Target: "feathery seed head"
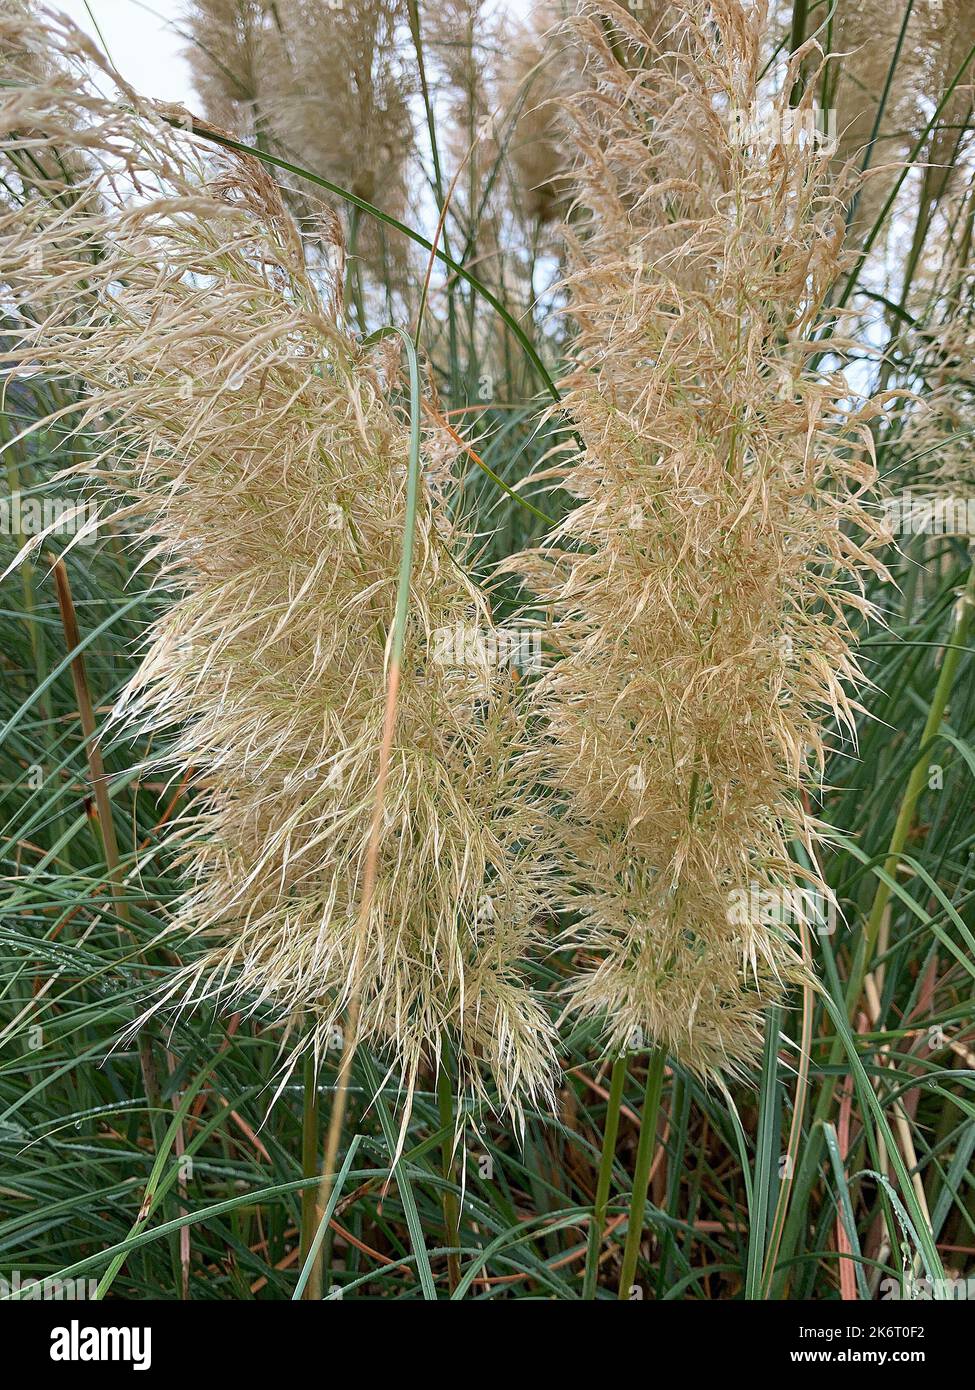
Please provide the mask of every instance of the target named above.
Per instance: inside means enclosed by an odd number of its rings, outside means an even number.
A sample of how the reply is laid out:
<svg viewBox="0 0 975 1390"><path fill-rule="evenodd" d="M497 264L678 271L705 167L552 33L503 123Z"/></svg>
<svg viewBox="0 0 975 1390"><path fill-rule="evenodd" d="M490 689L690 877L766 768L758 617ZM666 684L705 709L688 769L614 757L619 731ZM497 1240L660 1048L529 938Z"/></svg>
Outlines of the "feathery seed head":
<svg viewBox="0 0 975 1390"><path fill-rule="evenodd" d="M79 70L82 39L69 24L8 11L0 22L0 51L8 54L27 36L59 62L55 76L42 82L14 58L6 67L0 103L0 149L13 163L25 153L78 152L87 168L85 198L62 208L54 188L0 211L0 276L19 313L17 342L2 364L12 374L22 360L83 382L82 423L105 418L104 448L89 469L125 500L119 514L136 537L151 536L172 600L115 715L172 740L159 759L195 789L191 813L171 831L188 880L173 928L203 946L167 987L168 1002L245 1004L302 1026L298 1047L326 1048L354 991L361 990L360 1038L391 1051L409 1086L446 1043L457 1051L462 1086L483 1097L490 1072L502 1103L516 1107L547 1092L553 1059L551 1026L523 975L551 875L538 795L529 782L520 691L507 673L485 661L478 670L438 660L438 632L461 627L493 630L487 604L461 568L466 539L452 528L440 498L421 486L397 720L383 802L377 880L364 932L357 925L384 728L390 640L406 519L409 436L380 362L358 346L328 306L332 291L306 269L302 241L273 180L252 158L210 152L135 98L107 101Z"/></svg>
<svg viewBox="0 0 975 1390"><path fill-rule="evenodd" d="M551 738L551 778L564 794L563 839L573 871L580 972L570 988L571 1007L604 1020L611 1048L655 1041L702 1075L749 1064L760 1045L763 1007L802 973L793 941L807 912L788 910L826 887L793 864L788 845L798 839L813 857L817 828L802 808L802 788L824 765L824 718L853 737L859 669L850 649L853 617L871 612L861 593L864 572L884 573L873 551L881 538L865 499L876 478L867 423L879 403L852 404L846 378L810 366L810 335L840 262L842 211L828 178L828 153L786 121L791 74L770 98L760 82L764 4L692 0L671 7L677 22L653 44L626 12L610 3L589 6L573 28L585 59L586 86L570 104L578 214L569 231L568 308L579 330L566 403L586 447L564 479L580 503L535 553L515 562L556 617L550 638L560 658L542 681ZM769 136L743 139L734 114L770 102ZM782 904L781 912L734 912L731 904L754 891Z"/></svg>
<svg viewBox="0 0 975 1390"><path fill-rule="evenodd" d="M190 20L194 43L189 51L198 87L209 117L293 162L327 178L400 218L408 202L408 160L413 148L413 123L409 99L414 81L401 62L398 35L407 15L403 0L360 0L339 7L316 0L248 0L242 7L233 0L196 0ZM401 279L405 268L403 245L386 239L381 229L356 216L354 254L382 278L393 272ZM302 218L314 214L314 203L300 185L289 185L285 193L290 206Z"/></svg>

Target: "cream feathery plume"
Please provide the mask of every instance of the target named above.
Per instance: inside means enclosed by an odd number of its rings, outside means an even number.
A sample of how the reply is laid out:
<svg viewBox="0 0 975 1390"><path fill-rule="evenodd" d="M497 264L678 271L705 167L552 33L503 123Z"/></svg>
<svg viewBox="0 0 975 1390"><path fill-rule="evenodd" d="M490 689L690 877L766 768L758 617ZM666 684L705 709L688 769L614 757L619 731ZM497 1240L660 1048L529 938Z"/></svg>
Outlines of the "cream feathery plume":
<svg viewBox="0 0 975 1390"><path fill-rule="evenodd" d="M913 217L915 204L942 197L957 168L956 150L972 110L972 71L962 69L975 40L975 8L966 0L917 0L909 12L878 0L861 0L857 5L840 7L833 37L835 75L830 86L837 136L837 163L862 158L876 127L877 144L871 154L871 168L858 200L852 231L857 237L869 230L891 192L913 147L925 130L934 106L962 70L962 75L944 107L935 128L916 156L923 167L920 190L908 183L901 197ZM882 93L885 105L877 127ZM893 81L887 84L893 64Z"/></svg>
<svg viewBox="0 0 975 1390"><path fill-rule="evenodd" d="M553 1030L524 973L545 904L552 861L543 846L540 794L529 782L519 684L491 658L495 630L485 601L460 565L467 539L452 527L444 503L421 480L397 723L388 766L374 896L364 932L357 922L383 735L390 642L407 513L409 434L382 356L359 347L334 307L339 292L306 269L301 238L273 180L257 160L214 151L180 127L181 110L146 107L127 89L103 95L115 75L68 21L7 5L1 20L0 155L57 171L67 150L86 170L67 201L55 172L41 188L24 183L0 211L0 277L17 329L2 364L8 378L28 366L81 382L81 396L61 423L69 432L102 430L103 446L86 469L119 498L121 523L161 568L170 599L115 716L171 741L159 764L190 780L192 813L169 833L188 881L172 925L173 939L199 941L154 1007L218 1001L293 1024L288 1063L306 1046L323 1051L355 989L362 991L358 1036L399 1064L408 1090L446 1044L457 1053L461 1087L478 1097L518 1109L550 1093ZM51 58L51 74L40 77L26 57L43 51Z"/></svg>
<svg viewBox="0 0 975 1390"><path fill-rule="evenodd" d="M958 309L971 301L975 277L975 260L967 235L955 246L943 235L933 256L943 283L939 294L930 286L926 317L914 322L904 336L912 358L923 367L924 384L916 403L906 416L898 443L897 462L891 467L893 495L887 503L893 530L905 546L918 537L910 554L919 565L911 583L915 603L926 585L938 582L956 561L951 548L944 543L944 536L975 538L975 477L971 464L971 434L975 408L975 384L970 367L975 355L975 332L969 314ZM932 537L928 546L922 538Z"/></svg>
<svg viewBox="0 0 975 1390"><path fill-rule="evenodd" d="M518 112L509 148L509 158L517 180L520 205L525 216L543 226L564 216L564 204L568 186L560 101L571 89L574 71L567 57L576 53L561 25L561 7L557 0L542 0L532 10L526 21L512 23L499 81L505 104Z"/></svg>
<svg viewBox="0 0 975 1390"><path fill-rule="evenodd" d="M186 18L193 41L185 50L195 88L210 119L229 129L259 134L263 123L264 77L269 56L269 38L273 20L270 0L192 0Z"/></svg>
<svg viewBox="0 0 975 1390"><path fill-rule="evenodd" d="M268 53L265 106L271 126L307 167L327 175L367 200L379 202L384 210L400 216L407 202L406 161L413 148L413 120L409 103L414 80L403 59L399 38L407 20L404 0L362 0L336 7L313 0L278 0Z"/></svg>
<svg viewBox="0 0 975 1390"><path fill-rule="evenodd" d="M656 1044L703 1076L746 1068L761 1045L764 1007L802 974L794 940L799 922L827 928L834 919L828 890L816 872L796 867L789 842L803 843L814 865L818 828L803 808L803 790L824 767L826 720L852 740L858 711L852 618L872 615L861 583L866 572L885 573L872 550L884 538L867 504L876 477L868 425L880 402L853 403L845 376L813 367L811 336L840 263L843 210L829 182L829 150L800 133L810 97L790 116L787 101L798 59L769 106L759 80L766 6L730 0L674 4L677 21L654 50L644 29L608 0L574 22L586 87L571 101L577 216L569 233L568 310L578 330L565 403L584 445L564 481L580 503L534 553L515 562L551 615L555 661L540 690L548 721L550 777L563 796L562 832L578 922L569 935L581 958L570 992L571 1008L603 1022L611 1049Z"/></svg>
<svg viewBox="0 0 975 1390"><path fill-rule="evenodd" d="M415 147L410 99L416 81L403 60L399 36L407 21L404 0L359 0L342 6L314 0L194 0L189 19L195 43L187 50L208 117L379 206L387 213L402 219L409 200L409 161ZM353 212L351 250L381 282L406 280L407 259L403 242L387 240L384 229ZM285 199L296 214L306 217L315 205L298 182L286 179Z"/></svg>
<svg viewBox="0 0 975 1390"><path fill-rule="evenodd" d="M562 107L584 80L581 70L584 55L571 37L571 26L564 22L584 8L584 0L537 0L525 20L511 20L499 66L500 85L506 104L518 112L508 154L519 186L519 200L525 215L543 225L564 219L570 188L571 151L566 142ZM674 20L666 0L643 0L632 8L632 21L658 40Z"/></svg>

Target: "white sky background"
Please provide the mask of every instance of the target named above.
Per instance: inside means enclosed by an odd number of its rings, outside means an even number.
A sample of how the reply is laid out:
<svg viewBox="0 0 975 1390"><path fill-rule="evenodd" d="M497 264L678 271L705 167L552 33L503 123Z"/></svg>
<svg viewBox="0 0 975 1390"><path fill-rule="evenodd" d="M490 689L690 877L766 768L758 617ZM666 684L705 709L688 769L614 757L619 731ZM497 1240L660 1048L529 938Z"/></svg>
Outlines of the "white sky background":
<svg viewBox="0 0 975 1390"><path fill-rule="evenodd" d="M170 21L182 28L186 7L183 0L151 0L148 8L132 0L89 0L90 9L102 33L112 61L123 77L140 93L151 98L182 103L192 109L197 103L191 82L188 64L183 54L188 42L170 27ZM51 7L62 11L76 24L97 41L97 35L84 0L52 0Z"/></svg>

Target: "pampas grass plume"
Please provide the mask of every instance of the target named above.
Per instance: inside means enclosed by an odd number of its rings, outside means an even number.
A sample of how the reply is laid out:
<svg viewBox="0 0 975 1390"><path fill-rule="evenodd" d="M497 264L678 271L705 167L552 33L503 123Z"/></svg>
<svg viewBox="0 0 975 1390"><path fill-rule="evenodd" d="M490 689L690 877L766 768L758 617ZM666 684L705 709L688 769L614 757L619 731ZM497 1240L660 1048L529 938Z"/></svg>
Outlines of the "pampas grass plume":
<svg viewBox="0 0 975 1390"><path fill-rule="evenodd" d="M0 274L14 295L18 329L4 365L67 374L83 383L83 399L67 429L102 424L104 448L86 471L116 498L117 521L138 539L150 538L169 601L115 717L153 735L161 767L192 789L191 812L166 828L187 882L169 931L188 956L156 1005L244 1007L285 1025L285 1069L307 1047L323 1053L355 991L361 993L358 1034L400 1069L408 1091L445 1046L456 1053L460 1091L517 1109L549 1092L553 1054L551 1026L525 975L552 865L539 838L539 795L527 780L519 686L486 660L470 668L437 659L440 632L493 629L487 605L461 566L467 540L452 524L440 494L421 486L397 722L384 795L375 889L364 931L356 928L384 723L390 638L403 542L410 447L388 354L362 349L344 325L338 287L307 271L302 240L275 184L258 160L209 150L180 127L184 112L148 107L126 89L115 101L100 94L113 74L71 25L6 7L0 32L5 65L0 124L3 148L50 155L67 146L85 163L84 195L66 208L34 196L0 213ZM17 57L26 47L51 54L55 73L45 81ZM334 259L342 255L334 218L324 218Z"/></svg>

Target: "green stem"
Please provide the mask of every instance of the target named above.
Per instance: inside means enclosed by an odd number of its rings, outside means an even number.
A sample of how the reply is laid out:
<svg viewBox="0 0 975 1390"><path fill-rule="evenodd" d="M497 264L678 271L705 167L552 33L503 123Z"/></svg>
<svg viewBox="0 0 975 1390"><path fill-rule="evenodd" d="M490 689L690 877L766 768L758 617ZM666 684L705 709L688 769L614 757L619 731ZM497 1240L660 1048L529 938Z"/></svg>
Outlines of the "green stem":
<svg viewBox="0 0 975 1390"><path fill-rule="evenodd" d="M125 889L107 777L101 753L94 712L94 704L89 685L80 632L68 572L63 560L59 558L52 565L58 602L67 650L71 658L71 672L96 811L94 821L103 850L113 904L120 922L130 931L131 917ZM145 1029L139 1028L136 1037L149 1115L156 1153L162 1141L161 1094L152 1043Z"/></svg>
<svg viewBox="0 0 975 1390"><path fill-rule="evenodd" d="M453 1183L454 1129L453 1096L446 1055L442 1051L437 1074L437 1093L440 1123L443 1133L441 1144L442 1168L444 1178L449 1185ZM456 1193L452 1185L441 1190L445 1232L445 1242L453 1251L448 1257L448 1281L451 1294L455 1292L460 1281L459 1236L459 1211Z"/></svg>
<svg viewBox="0 0 975 1390"><path fill-rule="evenodd" d="M975 600L975 565L973 561L957 607L954 627L945 650L940 673L921 737L918 756L910 774L889 844L883 868L892 881L914 822L918 801L927 779L932 745L944 717L962 651L967 643ZM844 1055L843 1040L838 1036L831 1047L828 1062L829 1071L825 1074L796 1181L796 1193L801 1194L811 1187L821 1156L824 1140L822 1125L829 1116L841 1074L838 1069ZM879 879L860 948L857 952L846 993L847 1017L854 1016L873 957L882 920L892 892L890 884ZM805 1215L804 1203L796 1201L787 1225L779 1261L787 1261L794 1252Z"/></svg>
<svg viewBox="0 0 975 1390"><path fill-rule="evenodd" d="M319 1126L319 1109L316 1062L313 1049L309 1049L304 1061L303 1084L302 1151L302 1176L313 1179L318 1174ZM300 1254L301 1268L305 1264L317 1231L316 1206L316 1189L312 1183L302 1189L301 1208ZM316 1301L321 1298L321 1259L319 1255L310 1274L305 1296Z"/></svg>
<svg viewBox="0 0 975 1390"><path fill-rule="evenodd" d="M926 784L930 762L931 747L943 720L963 649L967 644L975 601L975 561L973 561L957 606L954 629L942 661L942 666L922 734L919 755L910 775L891 838L883 868L886 874L893 879L915 818L917 803ZM883 916L893 890L891 884L879 878L863 942L847 995L848 1014L852 1017L871 963Z"/></svg>
<svg viewBox="0 0 975 1390"><path fill-rule="evenodd" d="M360 964L365 954L368 926L374 901L383 824L383 805L396 726L398 693L405 641L420 486L420 371L415 345L404 329L394 327L407 352L410 383L410 439L402 551L388 665L385 713L379 755L374 804L362 872L362 884L356 928L356 959ZM325 1141L324 1159L316 1204L316 1218L321 1227L330 1209L355 1054L357 1049L362 996L361 972L358 965L353 975L345 1021L345 1031Z"/></svg>
<svg viewBox="0 0 975 1390"><path fill-rule="evenodd" d="M28 627L31 650L34 666L34 688L41 691L46 685L48 675L47 642L44 628L39 621L37 610L34 564L28 559L20 565L24 620ZM54 726L47 692L37 698L39 740L43 747L43 757L39 763L44 781L52 774L57 777L57 759L53 751ZM6 467L7 482L12 506L14 497L22 492L21 471L27 464L18 465L13 455L8 453ZM60 842L64 830L61 812L51 821L50 842L53 847ZM11 435L7 415L0 411L0 443L8 445ZM61 850L61 857L67 861L69 852L67 844ZM14 532L19 545L25 538L22 532ZM55 787L56 804L60 804L60 797Z"/></svg>
<svg viewBox="0 0 975 1390"><path fill-rule="evenodd" d="M658 1047L651 1052L648 1065L628 1224L619 1284L618 1298L626 1300L634 1283L642 1233L651 1166L656 1140L657 1120L662 1088L666 1053Z"/></svg>
<svg viewBox="0 0 975 1390"><path fill-rule="evenodd" d="M808 10L808 0L794 0L789 47L791 53L795 53L802 45L805 40ZM795 80L790 96L790 106L797 106L803 94L804 88L804 77L801 70Z"/></svg>
<svg viewBox="0 0 975 1390"><path fill-rule="evenodd" d="M351 302L355 309L359 332L364 335L367 331L366 316L362 290L361 268L357 256L357 251L362 210L354 206L351 213L348 252L346 263L346 282L344 291L346 304Z"/></svg>
<svg viewBox="0 0 975 1390"><path fill-rule="evenodd" d="M591 1218L582 1296L584 1300L594 1300L598 1273L599 1255L605 1224L619 1124L621 1103L627 1067L627 1056L623 1053L613 1064L593 1213Z"/></svg>

